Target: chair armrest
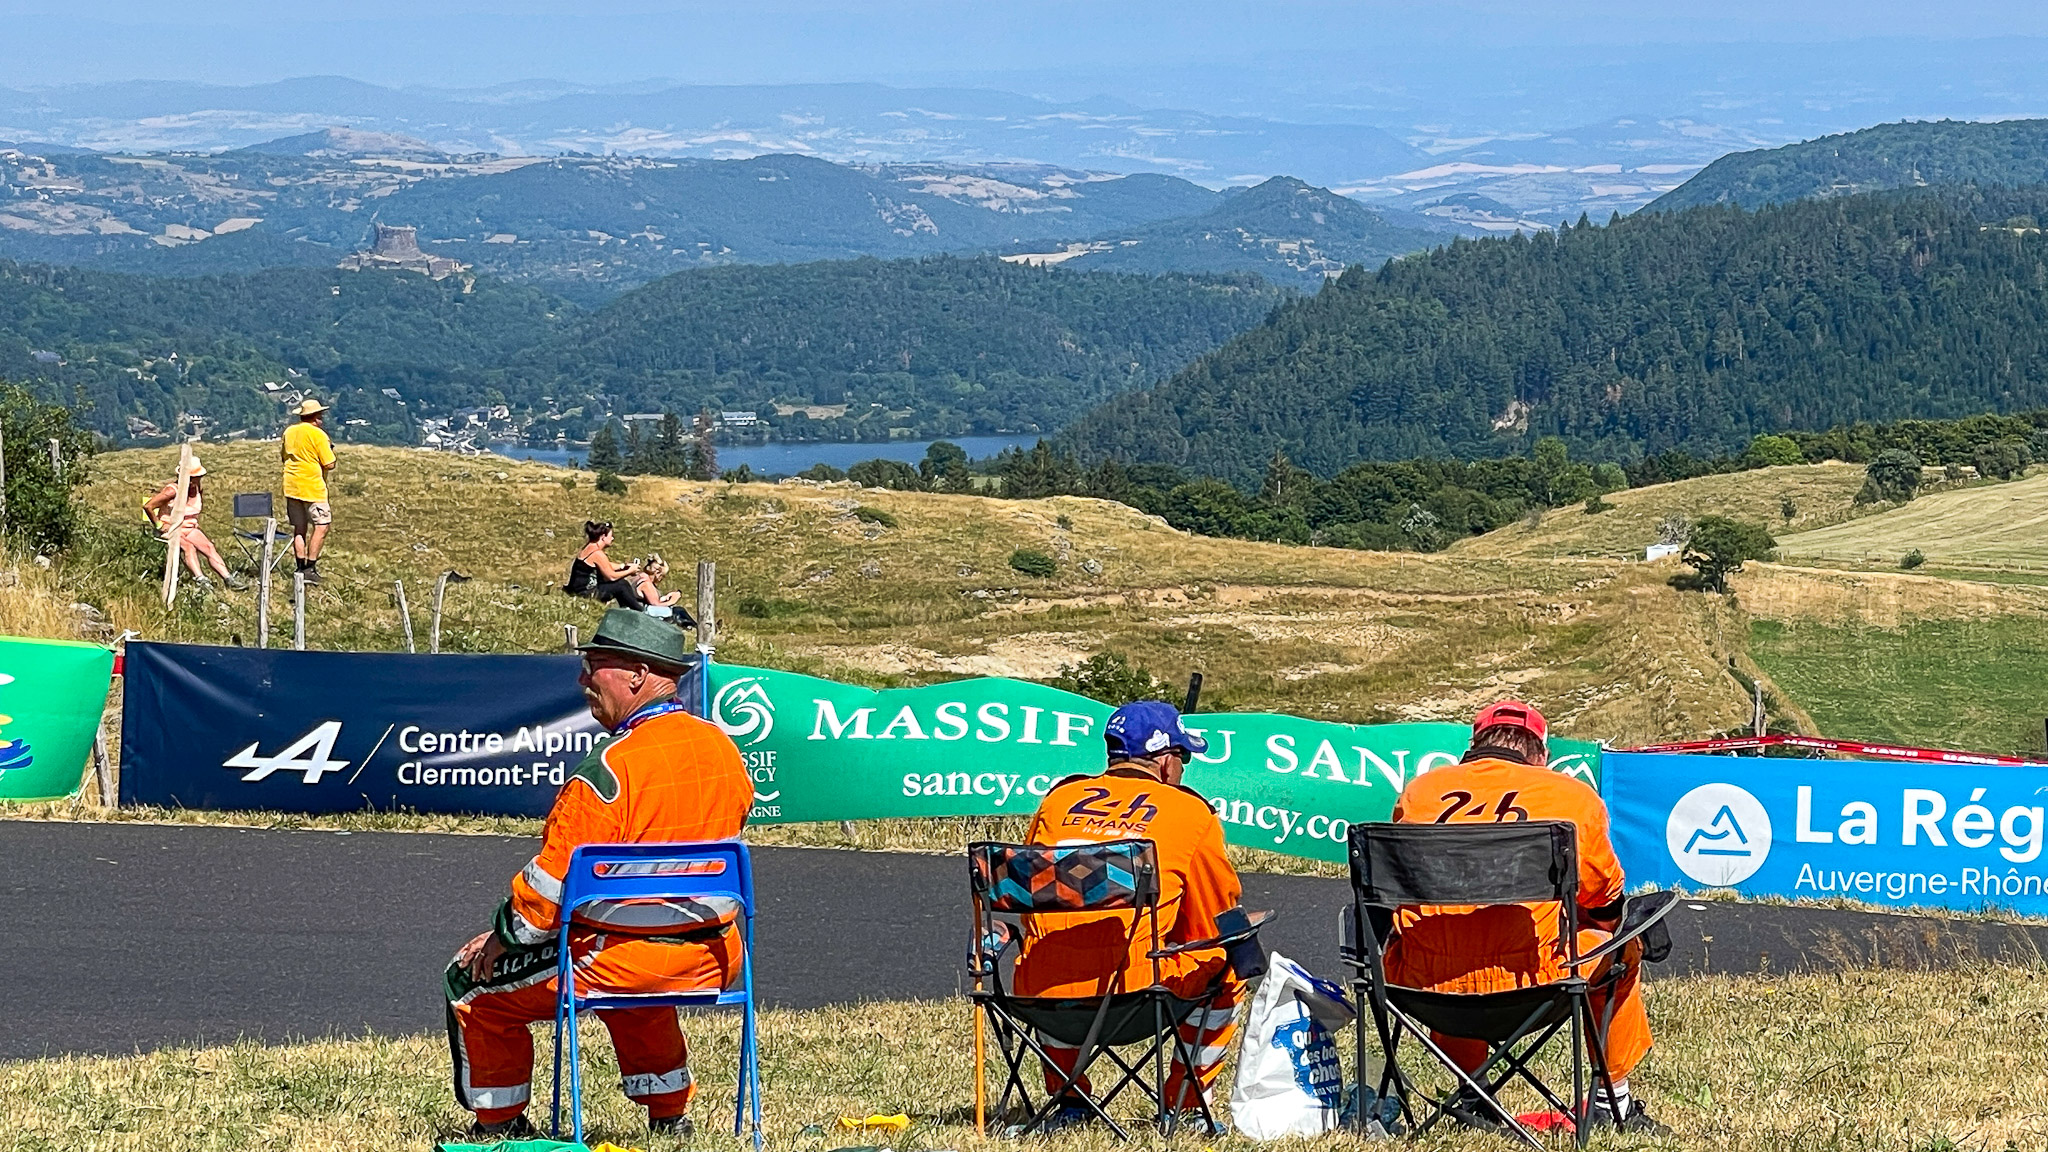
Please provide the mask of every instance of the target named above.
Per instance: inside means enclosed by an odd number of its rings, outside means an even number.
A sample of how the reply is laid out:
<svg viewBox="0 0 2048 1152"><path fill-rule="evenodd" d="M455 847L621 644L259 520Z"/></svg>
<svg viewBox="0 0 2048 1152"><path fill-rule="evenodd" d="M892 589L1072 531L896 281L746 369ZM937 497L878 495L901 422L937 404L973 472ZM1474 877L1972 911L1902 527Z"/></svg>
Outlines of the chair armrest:
<svg viewBox="0 0 2048 1152"><path fill-rule="evenodd" d="M1612 936L1597 947L1579 956L1580 965L1598 961L1616 952L1655 926L1674 910L1677 904L1678 892L1662 890L1643 893L1625 899L1621 922Z"/></svg>
<svg viewBox="0 0 2048 1152"><path fill-rule="evenodd" d="M1276 918L1278 912L1270 911L1249 913L1247 926L1235 932L1218 935L1192 942L1170 945L1148 952L1148 958L1158 959L1189 952L1225 947L1255 937L1262 927Z"/></svg>

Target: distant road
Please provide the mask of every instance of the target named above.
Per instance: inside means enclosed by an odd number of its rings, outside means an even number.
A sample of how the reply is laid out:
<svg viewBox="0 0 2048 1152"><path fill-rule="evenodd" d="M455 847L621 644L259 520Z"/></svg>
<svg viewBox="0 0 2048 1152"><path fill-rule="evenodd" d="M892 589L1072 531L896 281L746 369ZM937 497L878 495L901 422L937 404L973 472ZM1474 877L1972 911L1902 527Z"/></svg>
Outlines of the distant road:
<svg viewBox="0 0 2048 1152"><path fill-rule="evenodd" d="M69 1052L120 1053L171 1045L436 1030L442 1022L437 978L454 950L481 927L536 844L529 838L0 821L0 1060ZM755 856L761 911L757 973L767 1002L794 1008L865 999L946 998L960 989L967 921L964 862L957 857L764 847ZM1850 912L1713 902L1683 905L1673 919L1674 956L1652 975L1822 968L1861 962L1942 964L1964 955L2037 955L2048 950L2048 930ZM1267 943L1326 975L1342 975L1334 954L1335 917L1348 896L1345 883L1324 878L1246 875L1247 905L1281 910Z"/></svg>

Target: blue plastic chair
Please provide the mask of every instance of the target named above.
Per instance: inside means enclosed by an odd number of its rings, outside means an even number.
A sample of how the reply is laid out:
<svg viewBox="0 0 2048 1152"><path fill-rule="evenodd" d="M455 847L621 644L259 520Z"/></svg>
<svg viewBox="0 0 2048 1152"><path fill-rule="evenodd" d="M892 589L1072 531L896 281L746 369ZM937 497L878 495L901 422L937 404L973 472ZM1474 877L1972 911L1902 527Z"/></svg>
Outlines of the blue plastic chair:
<svg viewBox="0 0 2048 1152"><path fill-rule="evenodd" d="M583 1142L579 1037L575 1022L579 1011L658 1006L702 1007L739 1005L744 1010L733 1134L741 1135L743 1118L750 1114L755 1152L763 1145L757 1042L757 1014L752 965L755 903L747 845L737 840L693 843L583 845L571 852L562 894L554 1065L555 1081L551 1134L560 1135L564 1042L566 1036L573 1141ZM719 897L737 900L742 918L744 954L740 989L640 995L577 991L568 935L576 910L592 903L632 899Z"/></svg>

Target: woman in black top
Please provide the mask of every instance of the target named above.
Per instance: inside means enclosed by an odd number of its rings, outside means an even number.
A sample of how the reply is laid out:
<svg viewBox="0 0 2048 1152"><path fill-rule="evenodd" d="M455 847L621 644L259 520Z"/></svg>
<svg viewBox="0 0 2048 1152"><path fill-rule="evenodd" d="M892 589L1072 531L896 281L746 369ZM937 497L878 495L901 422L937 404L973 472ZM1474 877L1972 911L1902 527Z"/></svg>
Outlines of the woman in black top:
<svg viewBox="0 0 2048 1152"><path fill-rule="evenodd" d="M584 525L587 541L572 562L566 593L613 603L623 608L644 609L646 602L636 589L632 577L640 571L634 564L615 566L609 559L605 551L613 541L613 526L610 522L587 521Z"/></svg>

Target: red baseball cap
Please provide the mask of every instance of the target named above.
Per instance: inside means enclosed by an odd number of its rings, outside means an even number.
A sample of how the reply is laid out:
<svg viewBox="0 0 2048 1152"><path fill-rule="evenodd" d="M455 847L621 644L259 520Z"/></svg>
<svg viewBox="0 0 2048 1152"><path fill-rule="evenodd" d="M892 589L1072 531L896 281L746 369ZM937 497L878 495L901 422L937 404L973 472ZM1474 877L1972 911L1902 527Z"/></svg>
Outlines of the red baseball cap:
<svg viewBox="0 0 2048 1152"><path fill-rule="evenodd" d="M1508 726L1522 729L1531 733L1541 740L1547 741L1547 719L1531 705L1517 700L1503 700L1488 706L1480 711L1472 725L1475 733L1494 726Z"/></svg>

